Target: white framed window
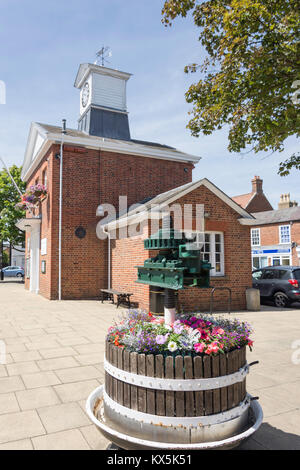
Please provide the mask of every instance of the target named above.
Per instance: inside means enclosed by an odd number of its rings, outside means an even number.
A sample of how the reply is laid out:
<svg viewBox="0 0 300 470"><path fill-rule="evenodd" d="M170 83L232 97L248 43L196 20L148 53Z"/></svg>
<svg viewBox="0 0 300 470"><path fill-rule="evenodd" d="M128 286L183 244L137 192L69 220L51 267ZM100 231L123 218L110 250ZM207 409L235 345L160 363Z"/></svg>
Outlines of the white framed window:
<svg viewBox="0 0 300 470"><path fill-rule="evenodd" d="M260 244L260 229L258 228L255 228L251 229L251 245L254 246L259 246Z"/></svg>
<svg viewBox="0 0 300 470"><path fill-rule="evenodd" d="M202 259L209 262L212 266L213 269L210 271L211 276L223 276L225 272L224 265L224 236L222 232L206 232L204 236L204 243L201 252Z"/></svg>
<svg viewBox="0 0 300 470"><path fill-rule="evenodd" d="M210 263L212 267L210 274L212 276L224 276L225 271L224 254L224 234L221 232L192 232L184 234L190 239L191 239L191 243L198 245L197 249L200 249L200 255L202 260Z"/></svg>
<svg viewBox="0 0 300 470"><path fill-rule="evenodd" d="M279 226L279 243L282 244L290 243L291 242L290 231L290 225L281 225L283 226Z"/></svg>

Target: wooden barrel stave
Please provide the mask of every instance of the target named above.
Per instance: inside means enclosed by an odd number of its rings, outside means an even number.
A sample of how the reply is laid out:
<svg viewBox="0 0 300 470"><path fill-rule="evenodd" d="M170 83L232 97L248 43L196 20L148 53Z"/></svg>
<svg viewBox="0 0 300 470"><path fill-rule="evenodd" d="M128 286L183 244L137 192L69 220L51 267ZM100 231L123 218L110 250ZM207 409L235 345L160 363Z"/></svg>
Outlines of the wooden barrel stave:
<svg viewBox="0 0 300 470"><path fill-rule="evenodd" d="M156 390L126 383L112 376L106 372L105 377L106 384L105 386L107 395L121 405L142 412L162 416L203 416L212 415L232 409L246 398L246 378L241 382L214 390L196 391L180 391ZM184 379L217 377L231 374L237 371L246 364L246 347L228 353L215 356L183 356L176 356L148 355L129 352L110 343L106 343L106 358L108 362L122 370L129 371L142 376L155 377L169 379Z"/></svg>

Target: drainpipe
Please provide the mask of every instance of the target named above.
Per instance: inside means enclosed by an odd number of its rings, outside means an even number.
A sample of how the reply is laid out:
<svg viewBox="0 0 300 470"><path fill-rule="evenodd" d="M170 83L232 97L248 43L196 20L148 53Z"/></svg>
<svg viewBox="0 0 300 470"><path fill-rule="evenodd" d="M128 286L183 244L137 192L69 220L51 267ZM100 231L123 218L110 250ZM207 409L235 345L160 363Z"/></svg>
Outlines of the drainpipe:
<svg viewBox="0 0 300 470"><path fill-rule="evenodd" d="M59 188L59 245L58 249L59 259L59 264L58 287L58 300L61 300L61 290L62 268L62 197L63 185L62 187L63 179L63 154L64 136L66 133L66 121L64 118L62 121L62 135L60 149L60 165Z"/></svg>
<svg viewBox="0 0 300 470"><path fill-rule="evenodd" d="M105 231L104 227L103 230L103 232L107 234L108 238L108 289L111 289L111 238L110 233L109 231Z"/></svg>

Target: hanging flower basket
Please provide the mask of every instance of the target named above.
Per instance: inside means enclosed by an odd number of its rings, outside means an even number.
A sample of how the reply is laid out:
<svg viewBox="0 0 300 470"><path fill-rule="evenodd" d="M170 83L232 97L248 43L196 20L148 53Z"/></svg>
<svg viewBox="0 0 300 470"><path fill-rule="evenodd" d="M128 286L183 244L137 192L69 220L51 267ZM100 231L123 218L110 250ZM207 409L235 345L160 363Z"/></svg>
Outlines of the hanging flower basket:
<svg viewBox="0 0 300 470"><path fill-rule="evenodd" d="M46 198L48 193L47 189L44 185L40 184L36 184L38 185L31 185L23 195L20 202L17 205L18 208L34 208L39 204Z"/></svg>

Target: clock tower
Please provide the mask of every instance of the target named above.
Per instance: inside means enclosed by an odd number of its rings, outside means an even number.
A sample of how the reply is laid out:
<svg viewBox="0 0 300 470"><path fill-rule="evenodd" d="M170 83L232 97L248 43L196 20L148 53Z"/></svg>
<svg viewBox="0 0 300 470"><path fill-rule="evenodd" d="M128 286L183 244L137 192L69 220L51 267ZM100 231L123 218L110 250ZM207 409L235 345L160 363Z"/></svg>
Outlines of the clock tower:
<svg viewBox="0 0 300 470"><path fill-rule="evenodd" d="M127 73L94 64L85 63L80 65L75 82L74 86L80 90L80 116L78 124L78 129L91 135L121 140L130 140L130 134L126 98L126 84L131 75Z"/></svg>

